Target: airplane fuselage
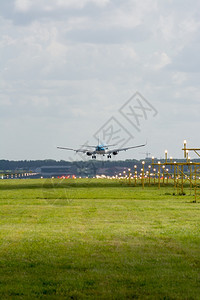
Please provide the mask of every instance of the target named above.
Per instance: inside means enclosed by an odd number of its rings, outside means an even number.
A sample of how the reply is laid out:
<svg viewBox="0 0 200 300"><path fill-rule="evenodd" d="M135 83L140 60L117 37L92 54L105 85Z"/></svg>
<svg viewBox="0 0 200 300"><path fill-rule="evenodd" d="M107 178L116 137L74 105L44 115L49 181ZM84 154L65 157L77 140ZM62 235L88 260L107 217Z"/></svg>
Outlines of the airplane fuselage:
<svg viewBox="0 0 200 300"><path fill-rule="evenodd" d="M102 145L98 145L95 149L96 150L89 152L91 151L87 151L86 153L88 156L92 156L92 158L96 158L96 155L107 155L108 158L111 158L111 152L113 155L117 155L118 153L118 151L114 151L112 152L109 150L107 149L109 148Z"/></svg>
<svg viewBox="0 0 200 300"><path fill-rule="evenodd" d="M108 148L102 145L98 145L95 150L95 153L98 154L102 155L107 154L108 151L107 150Z"/></svg>
<svg viewBox="0 0 200 300"><path fill-rule="evenodd" d="M97 150L95 151L97 155L98 154L103 155L108 153L108 151L106 150Z"/></svg>

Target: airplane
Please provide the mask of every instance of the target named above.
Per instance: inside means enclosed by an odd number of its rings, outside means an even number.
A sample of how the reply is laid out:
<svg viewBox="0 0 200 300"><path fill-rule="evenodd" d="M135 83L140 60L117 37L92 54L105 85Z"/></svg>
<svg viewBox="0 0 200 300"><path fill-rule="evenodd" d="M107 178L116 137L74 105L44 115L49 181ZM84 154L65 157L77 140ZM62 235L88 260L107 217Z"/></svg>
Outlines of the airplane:
<svg viewBox="0 0 200 300"><path fill-rule="evenodd" d="M109 145L99 144L99 142L97 146L91 146L85 145L86 149L75 149L66 147L58 147L56 148L61 149L75 151L76 153L80 152L92 157L92 159L96 159L96 155L103 155L103 156L107 155L107 158L111 158L111 154L116 155L121 151L128 151L126 150L137 148L146 146L146 144L139 145L122 148L115 148L111 150L108 149L108 147L113 146L117 146L115 145ZM87 149L88 148L94 148L94 150Z"/></svg>

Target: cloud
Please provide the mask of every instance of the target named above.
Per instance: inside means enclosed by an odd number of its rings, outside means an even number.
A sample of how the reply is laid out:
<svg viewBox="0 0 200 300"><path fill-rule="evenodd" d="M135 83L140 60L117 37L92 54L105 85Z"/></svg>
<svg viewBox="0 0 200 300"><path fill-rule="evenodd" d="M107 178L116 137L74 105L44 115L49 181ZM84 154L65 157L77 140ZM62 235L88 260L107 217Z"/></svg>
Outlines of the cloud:
<svg viewBox="0 0 200 300"><path fill-rule="evenodd" d="M172 75L173 81L176 83L174 84L181 85L186 81L187 81L188 77L186 73L180 72L176 72Z"/></svg>
<svg viewBox="0 0 200 300"><path fill-rule="evenodd" d="M197 119L198 103L200 95L198 74L200 69L199 54L199 2L194 0L193 5L188 1L167 1L149 0L143 1L129 0L125 1L119 0L85 0L81 1L37 0L33 1L23 0L8 0L0 2L0 60L1 64L0 77L0 83L1 129L9 119L10 125L9 137L11 141L22 130L24 134L33 136L38 134L38 140L43 140L44 134L48 141L43 150L46 154L46 148L51 149L52 140L57 141L58 135L61 142L63 137L67 137L69 145L77 145L77 141L83 142L89 139L98 128L117 112L120 107L138 90L157 108L159 117L147 125L144 133L137 137L146 140L146 134L156 143L156 137L169 137L169 131L175 147L176 143L176 134L172 127L179 126L179 135L184 135L184 119L187 114L187 126L191 125L191 132L195 132L193 128L194 124L192 116L195 110L195 123ZM40 156L37 145L32 143L32 153L20 157L20 150L16 156L22 158ZM22 119L32 124L27 129ZM179 105L184 118L177 114ZM20 135L20 145L24 144L23 135ZM5 146L8 138L5 133L3 138ZM44 127L51 128L51 132L45 131ZM55 157L59 159L61 154L55 153ZM37 129L33 128L37 119ZM124 119L124 126L128 125ZM158 151L152 148L151 152ZM7 155L5 150L3 157ZM162 148L161 142L158 147ZM123 153L122 158L127 156ZM182 127L181 132L179 122Z"/></svg>
<svg viewBox="0 0 200 300"><path fill-rule="evenodd" d="M94 5L98 7L106 7L108 3L109 5L110 0L81 0L83 1L75 0L67 0L69 1L61 0L50 0L49 2L48 0L48 5L52 7L52 10L56 8L70 8L81 9L90 4ZM42 5L42 7L46 7L46 1L43 0ZM40 2L39 0L37 1Z"/></svg>
<svg viewBox="0 0 200 300"><path fill-rule="evenodd" d="M83 9L86 5L90 4L95 5L99 7L105 7L109 2L109 0L80 0L82 1L76 0L66 0L68 1L62 0L48 0L48 2L45 0L37 0L33 1L29 0L15 0L15 9L20 12L36 11L51 12L57 10L68 9L72 8L73 9Z"/></svg>
<svg viewBox="0 0 200 300"><path fill-rule="evenodd" d="M11 104L11 103L10 99L8 95L1 95L0 93L0 107L6 106L10 106Z"/></svg>
<svg viewBox="0 0 200 300"><path fill-rule="evenodd" d="M156 52L156 54L158 61L155 66L155 69L158 70L159 70L168 65L171 63L171 60L169 56L164 52L160 54L157 54Z"/></svg>
<svg viewBox="0 0 200 300"><path fill-rule="evenodd" d="M133 29L129 29L117 27L113 28L98 28L78 30L73 30L67 33L66 38L71 41L75 42L88 43L99 44L97 43L104 44L109 44L133 42L140 42L148 38L149 37L149 33L147 29L146 29L141 26L137 26L137 27Z"/></svg>
<svg viewBox="0 0 200 300"><path fill-rule="evenodd" d="M30 0L16 0L15 3L15 8L17 11L24 12L24 13L29 11L31 9L32 5Z"/></svg>
<svg viewBox="0 0 200 300"><path fill-rule="evenodd" d="M193 44L186 47L179 52L173 59L173 64L169 67L172 69L181 72L192 72L199 73L200 71L200 57L199 55L200 51L200 47L199 43L193 43Z"/></svg>
<svg viewBox="0 0 200 300"><path fill-rule="evenodd" d="M70 0L66 1L62 0L37 0L33 1L29 0L9 0L5 1L0 1L0 14L3 18L11 20L15 25L26 26L35 21L41 21L45 19L45 23L48 19L50 21L55 20L60 21L61 19L65 21L73 16L80 17L84 15L91 15L92 14L96 15L106 8L110 1L108 0L84 0L80 1L76 0Z"/></svg>

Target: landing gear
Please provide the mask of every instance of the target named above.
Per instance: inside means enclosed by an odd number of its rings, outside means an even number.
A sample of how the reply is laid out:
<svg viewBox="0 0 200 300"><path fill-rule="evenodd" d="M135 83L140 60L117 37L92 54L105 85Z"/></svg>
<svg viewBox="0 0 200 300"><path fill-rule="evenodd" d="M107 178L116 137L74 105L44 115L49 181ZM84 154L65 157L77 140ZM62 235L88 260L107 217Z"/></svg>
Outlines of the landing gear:
<svg viewBox="0 0 200 300"><path fill-rule="evenodd" d="M92 155L92 159L96 159L96 156L94 155Z"/></svg>
<svg viewBox="0 0 200 300"><path fill-rule="evenodd" d="M108 159L111 158L111 155L108 155L107 157Z"/></svg>

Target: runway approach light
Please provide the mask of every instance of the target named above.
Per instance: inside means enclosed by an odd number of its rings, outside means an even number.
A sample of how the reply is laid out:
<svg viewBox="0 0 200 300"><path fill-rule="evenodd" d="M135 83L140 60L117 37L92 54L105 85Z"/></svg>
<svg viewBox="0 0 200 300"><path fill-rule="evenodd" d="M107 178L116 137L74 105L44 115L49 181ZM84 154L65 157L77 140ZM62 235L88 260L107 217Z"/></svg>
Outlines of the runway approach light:
<svg viewBox="0 0 200 300"><path fill-rule="evenodd" d="M165 150L165 161L167 164L167 160L168 152L169 151Z"/></svg>
<svg viewBox="0 0 200 300"><path fill-rule="evenodd" d="M185 139L184 142L184 148L183 146L184 154L184 158L188 157L187 156L186 147L187 149L187 143Z"/></svg>

